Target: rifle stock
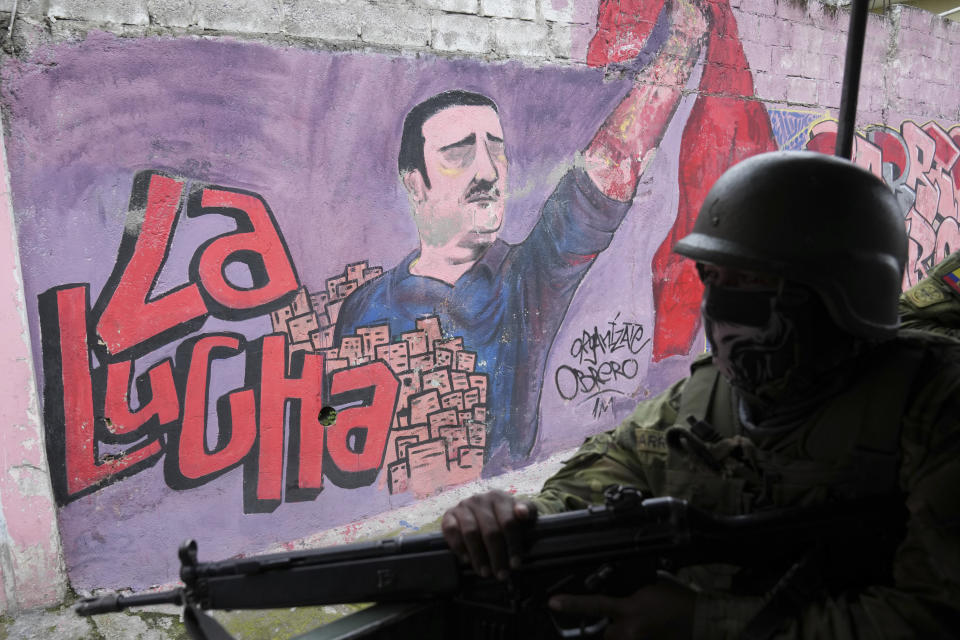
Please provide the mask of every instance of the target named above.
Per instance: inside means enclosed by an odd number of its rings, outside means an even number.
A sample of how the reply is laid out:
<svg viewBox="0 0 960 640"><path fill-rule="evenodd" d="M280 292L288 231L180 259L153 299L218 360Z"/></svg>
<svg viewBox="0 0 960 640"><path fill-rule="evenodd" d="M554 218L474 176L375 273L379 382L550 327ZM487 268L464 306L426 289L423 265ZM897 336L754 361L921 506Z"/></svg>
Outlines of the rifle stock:
<svg viewBox="0 0 960 640"><path fill-rule="evenodd" d="M656 579L657 572L693 565L717 563L740 565L755 561L773 546L778 557L802 554L825 541L866 539L902 520L903 502L885 498L821 507L760 512L742 516L717 516L702 512L675 498L643 499L637 491L618 487L603 506L540 517L527 533L523 565L504 582L479 576L448 549L441 534L424 534L315 550L271 554L214 562L198 563L196 543L184 542L180 550L182 588L156 593L86 598L75 605L77 614L90 615L156 603L182 603L199 615L201 609L260 609L362 602L391 603L440 601L445 637L478 638L548 638L588 636L595 621L562 622L549 615L545 602L554 593L601 593L623 596ZM195 638L230 637L207 635L191 630ZM405 637L368 635L363 637Z"/></svg>

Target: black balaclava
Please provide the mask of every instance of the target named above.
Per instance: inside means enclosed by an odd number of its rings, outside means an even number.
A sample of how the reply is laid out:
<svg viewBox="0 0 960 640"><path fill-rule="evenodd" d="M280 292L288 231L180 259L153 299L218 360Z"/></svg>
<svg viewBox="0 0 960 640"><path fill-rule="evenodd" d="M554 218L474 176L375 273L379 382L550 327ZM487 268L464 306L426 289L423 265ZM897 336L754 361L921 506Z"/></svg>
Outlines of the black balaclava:
<svg viewBox="0 0 960 640"><path fill-rule="evenodd" d="M706 283L701 307L705 331L718 369L746 402L755 421L771 426L788 424L808 414L825 399L842 389L864 341L836 326L819 296L803 285L782 281L778 286L758 289L731 288Z"/></svg>

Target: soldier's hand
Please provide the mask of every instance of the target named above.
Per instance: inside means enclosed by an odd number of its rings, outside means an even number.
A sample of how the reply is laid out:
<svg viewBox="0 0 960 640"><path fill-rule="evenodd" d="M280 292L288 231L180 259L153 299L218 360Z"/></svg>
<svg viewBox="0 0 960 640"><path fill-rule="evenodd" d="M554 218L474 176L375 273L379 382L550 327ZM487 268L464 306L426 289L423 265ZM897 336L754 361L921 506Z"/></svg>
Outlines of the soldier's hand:
<svg viewBox="0 0 960 640"><path fill-rule="evenodd" d="M692 637L692 625L695 597L693 590L672 580L661 580L656 583L642 588L629 596L620 598L601 595L557 595L550 598L549 605L552 610L569 615L578 615L590 618L609 618L609 623L604 632L604 640L655 640L659 639L686 640Z"/></svg>
<svg viewBox="0 0 960 640"><path fill-rule="evenodd" d="M476 495L462 501L444 514L441 524L443 535L450 548L465 562L469 562L477 573L484 577L493 575L502 580L508 578L509 568L518 568L521 562L523 529L536 519L536 508L532 503L517 500L511 495L502 491L493 491Z"/></svg>

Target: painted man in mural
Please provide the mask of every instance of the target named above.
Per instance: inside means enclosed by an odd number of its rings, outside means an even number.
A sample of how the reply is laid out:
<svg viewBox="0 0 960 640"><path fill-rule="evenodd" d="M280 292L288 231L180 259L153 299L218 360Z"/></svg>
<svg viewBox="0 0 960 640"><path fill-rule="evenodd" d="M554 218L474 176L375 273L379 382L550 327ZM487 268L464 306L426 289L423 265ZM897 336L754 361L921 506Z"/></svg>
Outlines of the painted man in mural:
<svg viewBox="0 0 960 640"><path fill-rule="evenodd" d="M438 315L445 334L463 336L464 345L477 353L476 368L490 375L486 472L496 472L525 459L535 442L542 377L549 349L580 281L610 241L630 207L639 179L651 160L680 99L697 57L708 23L702 11L686 0L669 4L670 32L661 29L633 35L634 54L645 54L649 62L638 72L632 89L615 108L541 209L539 221L524 242L511 246L499 238L508 190L508 160L498 107L490 97L458 90L441 93L415 106L405 118L398 166L420 237L420 247L389 272L351 294L340 311L335 342L361 327L389 321L392 334L410 330L419 316Z"/></svg>

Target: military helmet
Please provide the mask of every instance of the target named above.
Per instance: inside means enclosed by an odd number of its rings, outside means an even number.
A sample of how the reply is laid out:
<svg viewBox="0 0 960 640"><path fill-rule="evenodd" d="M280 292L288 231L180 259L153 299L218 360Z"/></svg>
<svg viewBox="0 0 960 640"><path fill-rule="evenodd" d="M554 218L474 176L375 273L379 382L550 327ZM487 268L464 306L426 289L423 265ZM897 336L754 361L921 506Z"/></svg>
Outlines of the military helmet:
<svg viewBox="0 0 960 640"><path fill-rule="evenodd" d="M747 159L725 172L708 192L691 233L675 244L675 252L700 262L778 276L810 286L821 296L834 322L847 331L865 337L886 337L898 326L897 304L907 252L907 241L903 216L891 189L871 173L844 159L813 152L779 152L764 153Z"/></svg>

